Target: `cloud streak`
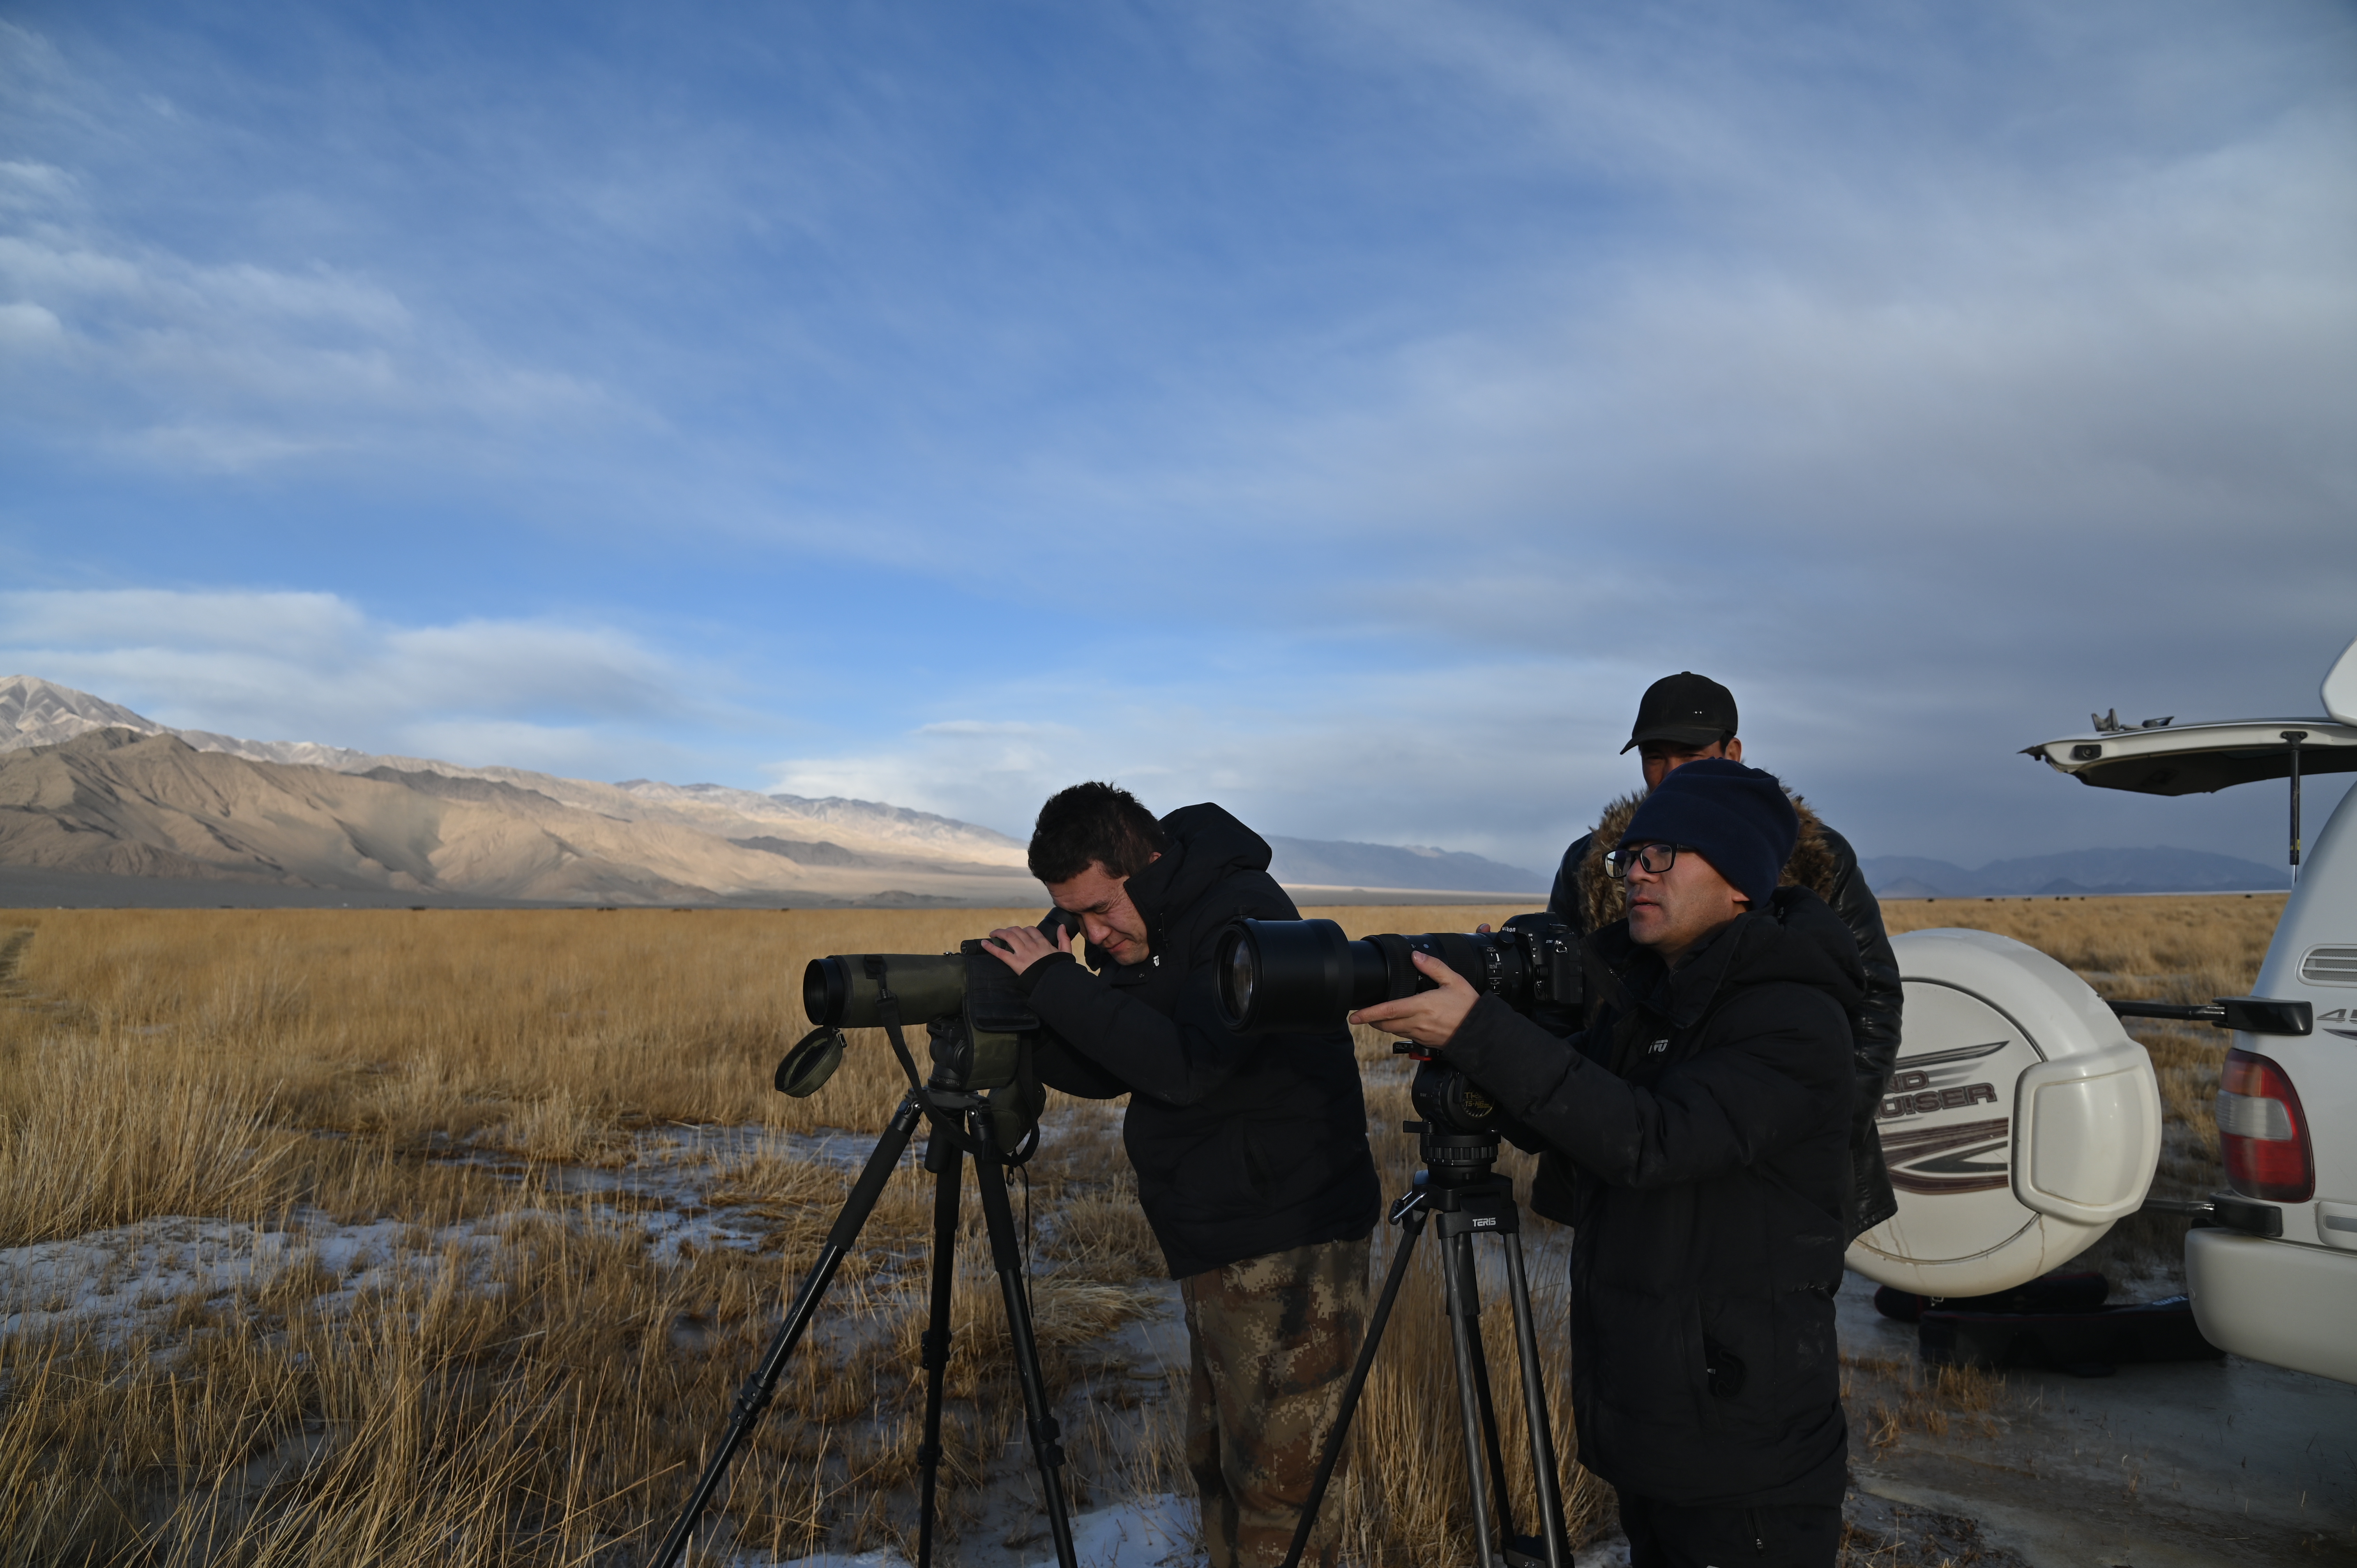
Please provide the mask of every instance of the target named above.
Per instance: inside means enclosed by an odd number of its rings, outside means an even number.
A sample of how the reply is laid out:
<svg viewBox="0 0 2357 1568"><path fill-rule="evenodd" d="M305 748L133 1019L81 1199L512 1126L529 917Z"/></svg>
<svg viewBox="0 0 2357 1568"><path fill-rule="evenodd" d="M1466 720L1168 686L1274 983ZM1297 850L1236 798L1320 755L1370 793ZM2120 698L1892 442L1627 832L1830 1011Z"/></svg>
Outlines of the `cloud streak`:
<svg viewBox="0 0 2357 1568"><path fill-rule="evenodd" d="M156 245L115 240L76 176L45 163L0 162L0 210L11 221L0 242L0 338L15 350L0 374L0 403L12 418L123 458L204 471L244 471L334 452L381 457L432 439L449 460L457 446L532 431L627 426L645 417L603 387L572 374L499 360L454 320L422 318L392 287L359 273L317 262L294 269L242 260L208 265Z"/></svg>
<svg viewBox="0 0 2357 1568"><path fill-rule="evenodd" d="M627 631L592 625L472 619L439 626L387 625L335 594L116 590L0 593L0 665L109 696L165 724L265 739L313 740L362 750L431 755L468 764L576 765L628 750L633 733L707 723L720 711L708 680Z"/></svg>

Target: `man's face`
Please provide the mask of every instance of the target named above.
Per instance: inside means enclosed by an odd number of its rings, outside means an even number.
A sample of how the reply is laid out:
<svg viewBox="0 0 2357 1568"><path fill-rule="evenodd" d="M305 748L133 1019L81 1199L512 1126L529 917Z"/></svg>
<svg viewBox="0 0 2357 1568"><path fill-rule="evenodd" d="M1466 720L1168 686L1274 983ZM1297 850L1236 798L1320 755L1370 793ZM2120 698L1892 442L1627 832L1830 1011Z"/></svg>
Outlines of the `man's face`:
<svg viewBox="0 0 2357 1568"><path fill-rule="evenodd" d="M1126 878L1111 876L1102 862L1092 862L1086 869L1068 881L1045 885L1057 908L1077 917L1087 940L1119 966L1143 962L1150 951L1146 924L1126 893Z"/></svg>
<svg viewBox="0 0 2357 1568"><path fill-rule="evenodd" d="M1637 747L1647 790L1655 789L1669 774L1686 763L1705 758L1723 758L1740 761L1743 748L1738 737L1728 738L1704 747L1694 747L1672 741L1651 740L1641 743Z"/></svg>
<svg viewBox="0 0 2357 1568"><path fill-rule="evenodd" d="M1667 873L1652 873L1640 863L1631 864L1626 883L1631 939L1638 944L1650 948L1673 963L1744 911L1748 903L1704 857L1691 849L1680 850Z"/></svg>

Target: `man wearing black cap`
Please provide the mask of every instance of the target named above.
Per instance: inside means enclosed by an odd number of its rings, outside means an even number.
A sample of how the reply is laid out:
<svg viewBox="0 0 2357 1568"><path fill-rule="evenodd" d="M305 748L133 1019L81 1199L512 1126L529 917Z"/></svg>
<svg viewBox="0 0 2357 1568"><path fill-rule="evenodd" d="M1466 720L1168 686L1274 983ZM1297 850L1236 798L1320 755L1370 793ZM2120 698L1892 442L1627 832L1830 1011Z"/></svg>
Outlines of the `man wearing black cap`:
<svg viewBox="0 0 2357 1568"><path fill-rule="evenodd" d="M1858 869L1852 846L1796 797L1792 800L1799 823L1793 849L1781 871L1781 883L1812 887L1839 915L1854 935L1865 972L1867 988L1853 1026L1857 1087L1850 1143L1853 1169L1846 1228L1852 1238L1890 1218L1897 1207L1874 1119L1900 1044L1902 1000L1899 971L1876 898ZM1727 687L1690 671L1656 681L1644 693L1624 752L1638 750L1647 791L1684 765L1706 758L1742 759L1737 705ZM1555 880L1548 908L1583 935L1609 925L1624 912L1622 887L1604 864L1644 796L1637 793L1610 803L1595 829L1568 846ZM1560 1188L1555 1173L1546 1172L1534 1187L1533 1206L1550 1218L1560 1219Z"/></svg>
<svg viewBox="0 0 2357 1568"><path fill-rule="evenodd" d="M1441 1051L1570 1167L1572 1394L1581 1463L1616 1487L1633 1568L1830 1568L1838 1554L1846 1452L1832 1299L1842 1277L1854 1014L1863 994L1863 969L1851 931L1813 890L1777 884L1799 832L1797 812L1774 777L1727 758L1695 760L1665 776L1635 811L1611 855L1610 875L1626 883L1628 914L1587 939L1600 997L1571 1046L1420 954L1415 961L1437 988L1351 1015Z"/></svg>

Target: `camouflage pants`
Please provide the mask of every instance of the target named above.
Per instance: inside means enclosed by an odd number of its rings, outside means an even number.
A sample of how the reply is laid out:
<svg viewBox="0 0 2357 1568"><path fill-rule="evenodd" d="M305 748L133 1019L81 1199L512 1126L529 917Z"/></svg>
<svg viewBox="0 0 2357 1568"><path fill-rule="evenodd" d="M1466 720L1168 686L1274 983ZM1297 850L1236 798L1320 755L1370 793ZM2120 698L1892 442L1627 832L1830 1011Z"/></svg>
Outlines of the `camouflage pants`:
<svg viewBox="0 0 2357 1568"><path fill-rule="evenodd" d="M1276 1568L1284 1560L1367 1323L1369 1240L1363 1237L1259 1256L1180 1281L1191 1359L1186 1455L1201 1498L1204 1536L1212 1568ZM1330 1523L1335 1506L1331 1492L1304 1562L1331 1567L1339 1541Z"/></svg>

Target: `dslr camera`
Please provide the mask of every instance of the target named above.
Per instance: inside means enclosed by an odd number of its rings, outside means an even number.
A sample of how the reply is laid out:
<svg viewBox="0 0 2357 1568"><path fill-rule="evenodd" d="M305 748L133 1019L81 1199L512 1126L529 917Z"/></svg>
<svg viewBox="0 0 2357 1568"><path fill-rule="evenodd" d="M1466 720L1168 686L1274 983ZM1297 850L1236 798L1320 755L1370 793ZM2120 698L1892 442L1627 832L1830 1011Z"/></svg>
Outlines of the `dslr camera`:
<svg viewBox="0 0 2357 1568"><path fill-rule="evenodd" d="M1222 934L1216 954L1218 1005L1225 1024L1240 1032L1290 1028L1325 1028L1342 1022L1351 1011L1437 987L1414 963L1412 955L1420 951L1441 961L1483 993L1493 995L1552 1030L1567 1033L1579 1024L1585 990L1579 940L1559 916L1542 910L1514 917L1491 933L1379 934L1353 941L1332 920L1235 920ZM1501 1129L1512 1133L1501 1110L1461 1071L1402 1046L1421 1063L1411 1086L1411 1101L1423 1118L1427 1163L1488 1167Z"/></svg>

